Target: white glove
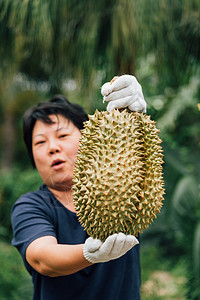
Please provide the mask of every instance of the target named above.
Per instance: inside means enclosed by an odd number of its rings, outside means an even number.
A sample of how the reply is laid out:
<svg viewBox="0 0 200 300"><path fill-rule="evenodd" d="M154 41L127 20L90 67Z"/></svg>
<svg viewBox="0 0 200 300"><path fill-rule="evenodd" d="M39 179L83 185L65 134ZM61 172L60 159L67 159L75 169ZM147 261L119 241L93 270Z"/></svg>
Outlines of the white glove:
<svg viewBox="0 0 200 300"><path fill-rule="evenodd" d="M122 75L122 76L114 78L113 82L108 82L103 85L101 89L101 94L104 96L103 101L108 101L107 110L109 112L116 108L123 108L128 107L131 111L135 111L140 112L138 111L146 112L146 102L144 98L141 85L140 85L135 77L131 75Z"/></svg>
<svg viewBox="0 0 200 300"><path fill-rule="evenodd" d="M88 238L83 246L83 252L84 256L89 262L94 263L106 262L120 257L123 255L133 247L137 244L139 244L139 242L136 238L135 236L130 235L126 235L122 233L115 233L107 238L104 243L102 242L98 239L94 239L91 237Z"/></svg>

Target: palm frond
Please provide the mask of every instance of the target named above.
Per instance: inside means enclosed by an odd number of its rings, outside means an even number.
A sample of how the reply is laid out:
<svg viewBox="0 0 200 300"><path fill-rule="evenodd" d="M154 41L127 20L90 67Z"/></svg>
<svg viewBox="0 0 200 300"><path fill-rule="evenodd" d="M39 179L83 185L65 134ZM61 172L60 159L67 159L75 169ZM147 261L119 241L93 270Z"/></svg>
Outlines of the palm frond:
<svg viewBox="0 0 200 300"><path fill-rule="evenodd" d="M194 213L197 204L198 198L198 184L195 177L192 175L189 175L182 177L177 184L172 198L172 204L177 214L182 217L184 222L184 218L191 219L195 220L196 217Z"/></svg>

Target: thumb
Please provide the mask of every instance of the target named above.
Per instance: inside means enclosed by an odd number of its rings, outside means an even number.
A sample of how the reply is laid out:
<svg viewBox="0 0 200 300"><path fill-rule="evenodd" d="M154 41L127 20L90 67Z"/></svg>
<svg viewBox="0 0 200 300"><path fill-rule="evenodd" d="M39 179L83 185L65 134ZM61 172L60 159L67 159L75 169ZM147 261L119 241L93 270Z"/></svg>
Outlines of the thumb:
<svg viewBox="0 0 200 300"><path fill-rule="evenodd" d="M85 246L89 252L94 252L96 251L101 247L102 243L99 239L94 239L91 237L89 237L85 242Z"/></svg>

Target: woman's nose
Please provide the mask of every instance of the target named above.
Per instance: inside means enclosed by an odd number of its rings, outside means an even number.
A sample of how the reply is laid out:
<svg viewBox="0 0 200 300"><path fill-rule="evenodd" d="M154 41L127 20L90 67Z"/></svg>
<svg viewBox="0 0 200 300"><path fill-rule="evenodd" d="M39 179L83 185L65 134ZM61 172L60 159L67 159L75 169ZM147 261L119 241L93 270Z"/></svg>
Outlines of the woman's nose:
<svg viewBox="0 0 200 300"><path fill-rule="evenodd" d="M59 144L55 141L50 141L49 144L49 153L52 154L60 152L60 148Z"/></svg>

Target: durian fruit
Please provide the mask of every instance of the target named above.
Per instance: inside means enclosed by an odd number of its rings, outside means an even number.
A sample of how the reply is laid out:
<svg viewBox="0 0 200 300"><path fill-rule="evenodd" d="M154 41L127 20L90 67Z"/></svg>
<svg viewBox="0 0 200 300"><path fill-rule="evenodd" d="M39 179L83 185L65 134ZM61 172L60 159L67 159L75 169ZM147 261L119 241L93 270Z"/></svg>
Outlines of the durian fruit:
<svg viewBox="0 0 200 300"><path fill-rule="evenodd" d="M126 234L131 234L136 236L149 226L161 208L164 194L164 187L162 173L163 154L162 153L161 140L158 136L159 131L150 117L143 113L120 111L116 109L109 113L105 111L100 112L96 110L95 114L90 116L83 129L76 164L75 162L73 192L74 202L78 217L80 222L91 237L104 241L110 234L122 232Z"/></svg>

